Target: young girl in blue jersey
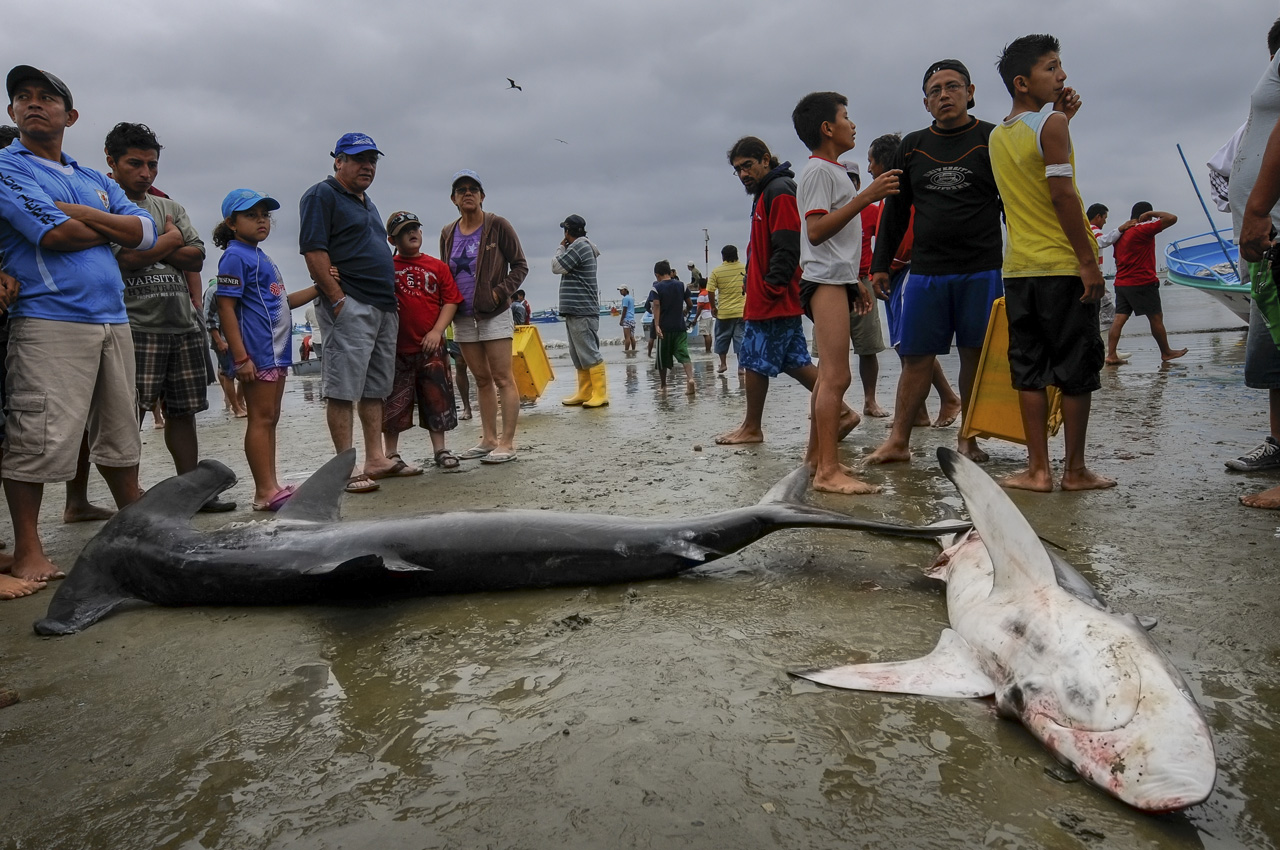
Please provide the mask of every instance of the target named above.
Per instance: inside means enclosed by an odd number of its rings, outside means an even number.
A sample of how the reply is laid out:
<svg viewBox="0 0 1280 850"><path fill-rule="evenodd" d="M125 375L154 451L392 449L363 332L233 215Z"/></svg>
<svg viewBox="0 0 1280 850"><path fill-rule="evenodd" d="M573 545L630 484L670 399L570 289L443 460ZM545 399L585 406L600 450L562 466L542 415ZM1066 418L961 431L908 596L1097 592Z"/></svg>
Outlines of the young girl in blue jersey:
<svg viewBox="0 0 1280 850"><path fill-rule="evenodd" d="M227 195L222 204L223 221L214 229L213 242L225 251L219 263L217 284L219 319L233 359L236 378L243 382L248 418L245 440L245 451L255 487L253 510L278 511L295 491L295 486L281 487L276 473L276 431L286 376L292 361L292 309L316 298L315 286L287 294L278 267L258 246L271 232L271 211L281 208L279 202L260 191L238 188Z"/></svg>

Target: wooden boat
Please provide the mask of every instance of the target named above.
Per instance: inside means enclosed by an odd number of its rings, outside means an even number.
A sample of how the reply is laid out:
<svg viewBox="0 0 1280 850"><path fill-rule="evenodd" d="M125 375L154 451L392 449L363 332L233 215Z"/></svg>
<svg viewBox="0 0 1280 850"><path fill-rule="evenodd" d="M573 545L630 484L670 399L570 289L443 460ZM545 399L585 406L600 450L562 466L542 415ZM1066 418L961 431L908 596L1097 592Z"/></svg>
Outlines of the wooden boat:
<svg viewBox="0 0 1280 850"><path fill-rule="evenodd" d="M1236 270L1239 266L1238 247L1231 243L1232 234L1230 229L1223 229L1215 233L1211 231L1172 242L1165 249L1168 281L1203 291L1216 299L1247 324L1249 320L1251 297L1249 284L1241 282Z"/></svg>

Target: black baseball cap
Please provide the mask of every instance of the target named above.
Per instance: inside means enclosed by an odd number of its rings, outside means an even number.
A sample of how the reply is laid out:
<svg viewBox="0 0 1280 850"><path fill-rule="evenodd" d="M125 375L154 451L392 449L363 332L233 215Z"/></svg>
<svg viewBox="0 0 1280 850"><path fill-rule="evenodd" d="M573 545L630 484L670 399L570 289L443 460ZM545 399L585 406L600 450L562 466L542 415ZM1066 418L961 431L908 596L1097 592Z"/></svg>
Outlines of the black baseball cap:
<svg viewBox="0 0 1280 850"><path fill-rule="evenodd" d="M566 229L581 230L585 232L586 228L586 223L584 218L575 214L567 216L565 220L560 223L561 228Z"/></svg>
<svg viewBox="0 0 1280 850"><path fill-rule="evenodd" d="M933 63L925 72L922 83L922 92L927 86L928 80L939 71L948 70L956 71L964 77L966 85L972 85L971 76L967 68L959 59L944 59ZM975 102L971 96L967 104L968 109L974 108Z"/></svg>
<svg viewBox="0 0 1280 850"><path fill-rule="evenodd" d="M68 111L73 108L73 101L71 93L65 83L53 74L28 65L17 65L9 71L6 81L6 89L10 102L12 102L14 92L18 85L28 80L34 79L42 81L63 97Z"/></svg>

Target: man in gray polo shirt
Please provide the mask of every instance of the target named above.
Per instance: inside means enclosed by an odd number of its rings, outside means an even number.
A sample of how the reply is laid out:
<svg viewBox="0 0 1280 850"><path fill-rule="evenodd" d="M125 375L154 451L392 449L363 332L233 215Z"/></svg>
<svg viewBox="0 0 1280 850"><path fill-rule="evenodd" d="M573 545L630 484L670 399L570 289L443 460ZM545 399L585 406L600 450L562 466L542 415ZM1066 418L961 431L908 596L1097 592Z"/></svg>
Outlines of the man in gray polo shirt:
<svg viewBox="0 0 1280 850"><path fill-rule="evenodd" d="M339 139L332 153L334 174L307 190L300 200L300 247L310 275L321 294L317 301L317 319L326 346L322 362L322 393L326 400L327 423L337 453L353 446L353 408L358 410L364 441L364 470L348 482L347 492L368 492L378 489L377 479L390 475L421 474L421 469L393 464L384 454L381 438L384 399L391 393L398 323L393 262L382 217L366 192L375 177L380 152L369 135L348 132Z"/></svg>

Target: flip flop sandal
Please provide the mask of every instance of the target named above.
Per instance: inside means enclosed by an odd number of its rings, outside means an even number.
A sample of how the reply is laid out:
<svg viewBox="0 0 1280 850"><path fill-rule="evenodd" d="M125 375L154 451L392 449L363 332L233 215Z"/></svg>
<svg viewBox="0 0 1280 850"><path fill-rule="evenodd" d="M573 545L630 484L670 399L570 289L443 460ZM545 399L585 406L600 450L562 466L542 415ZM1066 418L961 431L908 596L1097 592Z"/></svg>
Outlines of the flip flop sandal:
<svg viewBox="0 0 1280 850"><path fill-rule="evenodd" d="M375 491L380 488L380 484L366 475L362 474L350 477L345 487L345 492L350 493L367 493Z"/></svg>
<svg viewBox="0 0 1280 850"><path fill-rule="evenodd" d="M517 460L517 454L514 452L491 452L486 456L481 459L481 463L488 464L499 464Z"/></svg>
<svg viewBox="0 0 1280 850"><path fill-rule="evenodd" d="M276 493L272 498L265 502L256 502L252 503L252 510L262 512L275 512L280 510L284 506L296 490L296 485L288 485Z"/></svg>
<svg viewBox="0 0 1280 850"><path fill-rule="evenodd" d="M411 466L401 459L398 455L394 455L396 462L391 468L384 472L378 473L368 473L367 478L374 480L380 480L385 478L398 477L410 477L423 474L424 470L418 467Z"/></svg>
<svg viewBox="0 0 1280 850"><path fill-rule="evenodd" d="M470 460L483 458L489 455L493 450L479 446L475 446L463 452L456 457L460 460Z"/></svg>
<svg viewBox="0 0 1280 850"><path fill-rule="evenodd" d="M437 467L447 470L457 469L459 466L459 459L449 449L443 449L434 453L434 461Z"/></svg>

